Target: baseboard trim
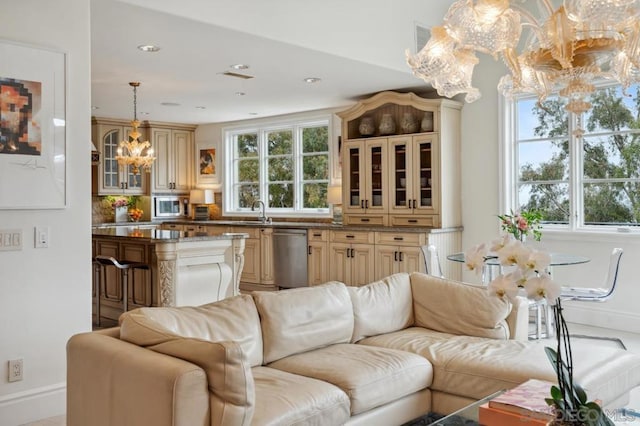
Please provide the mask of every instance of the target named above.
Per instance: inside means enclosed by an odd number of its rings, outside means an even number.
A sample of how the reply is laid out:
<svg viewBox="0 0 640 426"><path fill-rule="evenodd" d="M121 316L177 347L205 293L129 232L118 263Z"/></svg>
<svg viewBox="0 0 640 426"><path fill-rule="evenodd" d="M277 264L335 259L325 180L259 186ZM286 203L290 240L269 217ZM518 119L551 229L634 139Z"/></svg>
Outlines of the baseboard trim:
<svg viewBox="0 0 640 426"><path fill-rule="evenodd" d="M27 390L6 395L0 397L0 417L3 425L12 426L16 426L50 417L64 414L66 411L66 383L63 382L55 384Z"/></svg>
<svg viewBox="0 0 640 426"><path fill-rule="evenodd" d="M628 313L623 313L602 308L603 305L593 302L567 302L563 304L565 321L567 322L623 331L627 332L640 334L640 315Z"/></svg>

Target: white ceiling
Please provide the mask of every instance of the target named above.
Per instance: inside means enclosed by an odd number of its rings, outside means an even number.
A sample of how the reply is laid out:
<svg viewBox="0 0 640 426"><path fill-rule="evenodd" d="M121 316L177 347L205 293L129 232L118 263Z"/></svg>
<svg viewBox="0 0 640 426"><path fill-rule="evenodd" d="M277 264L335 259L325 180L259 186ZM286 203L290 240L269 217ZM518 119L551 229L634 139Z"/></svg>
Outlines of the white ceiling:
<svg viewBox="0 0 640 426"><path fill-rule="evenodd" d="M353 101L383 90L426 92L430 89L423 81L413 76L405 62L405 48L415 52L415 24L428 27L439 24L452 0L207 0L91 0L92 88L92 116L131 119L133 115L133 93L128 81L141 81L138 91L138 118L142 120L192 123L196 124L222 122L351 105ZM241 72L256 77L248 81L220 75L236 63L248 64L250 68ZM143 44L156 44L162 49L155 53L145 53L136 48ZM304 83L304 77L319 77L323 81L313 84ZM179 106L162 106L163 102L179 103Z"/></svg>

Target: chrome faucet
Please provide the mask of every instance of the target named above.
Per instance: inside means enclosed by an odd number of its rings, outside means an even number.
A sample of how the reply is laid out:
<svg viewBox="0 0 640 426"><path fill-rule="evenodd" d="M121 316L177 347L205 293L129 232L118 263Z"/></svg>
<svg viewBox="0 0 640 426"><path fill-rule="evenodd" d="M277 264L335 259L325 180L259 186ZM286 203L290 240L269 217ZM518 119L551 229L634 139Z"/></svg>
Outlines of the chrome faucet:
<svg viewBox="0 0 640 426"><path fill-rule="evenodd" d="M255 212L255 208L256 204L260 207L259 212L258 220L262 223L266 223L268 220L265 213L265 206L264 202L260 200L257 200L252 203L251 210Z"/></svg>

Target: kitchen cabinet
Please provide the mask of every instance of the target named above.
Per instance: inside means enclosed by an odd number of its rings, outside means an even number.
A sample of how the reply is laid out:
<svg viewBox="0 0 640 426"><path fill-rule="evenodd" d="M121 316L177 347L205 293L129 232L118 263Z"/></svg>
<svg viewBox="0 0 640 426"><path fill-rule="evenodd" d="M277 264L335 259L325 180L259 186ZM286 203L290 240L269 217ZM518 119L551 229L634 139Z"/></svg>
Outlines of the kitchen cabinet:
<svg viewBox="0 0 640 426"><path fill-rule="evenodd" d="M422 233L375 232L375 279L378 280L395 273L404 272L410 273L418 271L425 272L424 262L420 247L426 244L428 234Z"/></svg>
<svg viewBox="0 0 640 426"><path fill-rule="evenodd" d="M141 307L158 306L158 295L154 293L152 286L152 269L132 269L128 271L128 295L122 295L122 278L121 271L114 266L103 266L96 276L98 280L98 286L100 293L99 301L100 305L101 326L116 325L119 317L122 313L123 307L123 297L128 297L128 310ZM110 256L116 259L150 264L152 248L149 244L142 243L107 241L99 240L94 243L94 255L101 255Z"/></svg>
<svg viewBox="0 0 640 426"><path fill-rule="evenodd" d="M194 131L192 127L179 128L171 127L161 127L157 124L150 124L151 128L152 144L156 157L152 169L152 192L157 193L167 192L184 193L189 191L193 182L194 146Z"/></svg>
<svg viewBox="0 0 640 426"><path fill-rule="evenodd" d="M132 128L129 122L97 118L93 117L92 122L92 139L100 153L100 160L92 172L92 192L96 195L122 194L129 195L143 195L148 193L149 174L142 170L134 175L132 166L120 166L116 160L117 150L121 141L128 138ZM138 130L141 134L139 141L145 141L148 136L148 128L141 126Z"/></svg>
<svg viewBox="0 0 640 426"><path fill-rule="evenodd" d="M328 264L328 252L329 248L328 243L328 231L325 230L309 229L307 233L308 245L308 257L307 268L308 284L309 286L318 285L329 281Z"/></svg>
<svg viewBox="0 0 640 426"><path fill-rule="evenodd" d="M376 139L347 141L343 148L344 156L343 160L346 170L343 174L343 190L345 195L343 202L343 213L348 215L346 223L363 223L375 225L387 225L387 197L388 183L387 138L374 138Z"/></svg>
<svg viewBox="0 0 640 426"><path fill-rule="evenodd" d="M258 290L277 290L274 280L273 253L272 228L262 228L235 226L232 232L241 233L245 233L250 236L245 240L244 265L240 281L240 290L247 292Z"/></svg>
<svg viewBox="0 0 640 426"><path fill-rule="evenodd" d="M367 284L374 281L374 255L373 232L357 231L331 231L330 235L329 254L329 280L339 281L349 285L357 286Z"/></svg>
<svg viewBox="0 0 640 426"><path fill-rule="evenodd" d="M420 226L438 228L461 226L460 114L462 106L459 102L446 99L426 99L410 93L381 92L338 114L342 121L342 152L343 220L345 224L368 224L388 226ZM383 118L396 122L395 132L383 127L383 135L379 125Z"/></svg>

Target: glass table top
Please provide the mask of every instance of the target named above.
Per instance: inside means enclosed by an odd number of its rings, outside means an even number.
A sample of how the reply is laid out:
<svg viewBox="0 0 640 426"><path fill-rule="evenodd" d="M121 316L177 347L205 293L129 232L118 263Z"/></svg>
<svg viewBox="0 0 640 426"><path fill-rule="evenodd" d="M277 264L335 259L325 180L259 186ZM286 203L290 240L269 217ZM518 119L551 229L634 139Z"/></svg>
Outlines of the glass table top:
<svg viewBox="0 0 640 426"><path fill-rule="evenodd" d="M551 260L550 266L575 265L589 262L591 259L585 256L565 253L558 253L550 252ZM460 262L464 262L464 252L447 255L447 259L451 261ZM484 262L488 265L499 265L500 263L497 256L488 256Z"/></svg>
<svg viewBox="0 0 640 426"><path fill-rule="evenodd" d="M448 415L428 424L430 426L459 426L463 425L467 426L474 425L478 425L479 407L494 398L505 392L507 390L501 390L458 410Z"/></svg>

